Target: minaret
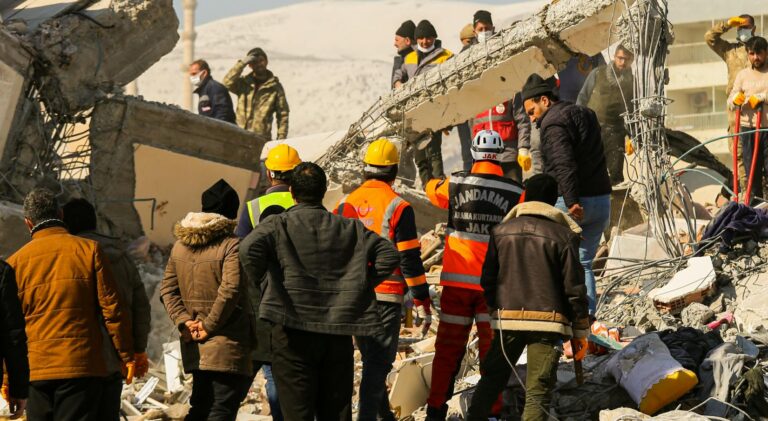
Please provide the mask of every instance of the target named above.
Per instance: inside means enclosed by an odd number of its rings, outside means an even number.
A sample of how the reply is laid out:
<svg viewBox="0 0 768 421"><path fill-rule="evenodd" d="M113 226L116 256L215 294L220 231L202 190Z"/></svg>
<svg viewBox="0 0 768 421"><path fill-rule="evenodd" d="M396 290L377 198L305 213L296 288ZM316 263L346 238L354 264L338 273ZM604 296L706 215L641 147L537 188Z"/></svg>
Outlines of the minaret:
<svg viewBox="0 0 768 421"><path fill-rule="evenodd" d="M197 4L197 0L183 0L184 16L184 20L183 24L184 28L182 35L183 45L183 61L181 65L181 69L183 73L183 93L182 106L186 109L192 111L193 99L193 93L191 83L187 75L188 67L194 59L194 44L196 36L195 27L195 11Z"/></svg>

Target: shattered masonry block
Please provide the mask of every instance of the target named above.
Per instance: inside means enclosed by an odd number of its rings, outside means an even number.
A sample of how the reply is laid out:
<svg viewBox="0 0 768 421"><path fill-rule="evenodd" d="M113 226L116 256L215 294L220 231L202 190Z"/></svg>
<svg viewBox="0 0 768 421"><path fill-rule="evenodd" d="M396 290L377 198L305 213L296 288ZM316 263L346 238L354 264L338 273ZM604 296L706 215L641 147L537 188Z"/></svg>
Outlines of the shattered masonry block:
<svg viewBox="0 0 768 421"><path fill-rule="evenodd" d="M43 22L31 36L31 41L43 62L49 64L41 75L41 95L47 99L46 105L60 112L72 113L90 108L106 92L114 92L115 88L123 86L134 80L161 58L172 50L179 39L178 20L174 11L172 0L137 1L133 0L114 0L110 2L98 2L75 13L71 13Z"/></svg>
<svg viewBox="0 0 768 421"><path fill-rule="evenodd" d="M685 307L694 302L702 302L706 296L714 293L716 276L711 257L705 256L703 257L693 257L688 260L688 267L675 274L671 280L664 286L650 291L648 295L653 301L655 306L661 310L674 314L680 313Z"/></svg>

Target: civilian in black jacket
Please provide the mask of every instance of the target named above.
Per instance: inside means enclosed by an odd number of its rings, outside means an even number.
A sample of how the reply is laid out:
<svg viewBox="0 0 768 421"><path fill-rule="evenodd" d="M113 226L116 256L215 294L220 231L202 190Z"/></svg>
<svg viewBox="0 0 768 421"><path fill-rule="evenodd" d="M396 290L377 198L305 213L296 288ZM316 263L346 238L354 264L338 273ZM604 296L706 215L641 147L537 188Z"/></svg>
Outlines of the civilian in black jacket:
<svg viewBox="0 0 768 421"><path fill-rule="evenodd" d="M540 130L542 159L544 166L544 173L552 176L557 180L560 197L556 207L570 213L582 228L582 239L579 250L581 262L584 268L590 312L593 316L596 311L596 291L592 263L603 232L608 226L610 217L610 202L611 184L607 169L601 134L600 125L594 112L588 108L570 103L558 101L551 86L536 74L531 74L522 90L525 109L531 120Z"/></svg>
<svg viewBox="0 0 768 421"><path fill-rule="evenodd" d="M270 216L261 221L240 245L240 259L249 281L262 291L258 317L271 321L272 369L285 419L299 421L351 421L351 400L353 388L353 335L367 336L383 328L378 314L374 287L388 277L400 263L399 254L390 241L369 230L358 219L349 219L331 214L321 205L326 189L326 177L322 169L314 163L301 163L293 170L291 192L297 204L281 214Z"/></svg>
<svg viewBox="0 0 768 421"><path fill-rule="evenodd" d="M12 415L11 419L19 418L24 411L28 394L29 379L30 373L28 358L27 339L25 331L25 320L18 295L18 291L13 270L6 262L0 260L0 378L3 378L3 366L7 369L8 385L7 393L3 384L3 397L8 401Z"/></svg>
<svg viewBox="0 0 768 421"><path fill-rule="evenodd" d="M209 65L205 60L197 60L190 65L189 70L190 80L193 86L195 93L199 96L198 105L198 113L205 116L235 124L237 124L232 101L227 88L212 78Z"/></svg>

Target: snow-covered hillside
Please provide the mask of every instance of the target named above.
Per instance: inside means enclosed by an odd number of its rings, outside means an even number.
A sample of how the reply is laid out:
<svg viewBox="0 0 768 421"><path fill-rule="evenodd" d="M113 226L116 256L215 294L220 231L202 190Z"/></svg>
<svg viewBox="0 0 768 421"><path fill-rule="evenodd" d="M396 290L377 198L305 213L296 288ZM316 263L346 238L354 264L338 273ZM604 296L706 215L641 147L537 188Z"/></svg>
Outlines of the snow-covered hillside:
<svg viewBox="0 0 768 421"><path fill-rule="evenodd" d="M395 31L402 21L428 19L433 23L444 46L454 51L460 50L459 30L471 21L473 13L480 8L492 11L497 28L503 27L538 10L545 2L539 1L501 5L441 0L323 0L303 3L213 22L197 27L196 57L206 59L211 66L214 78L220 80L233 64L253 47L262 47L269 56L269 67L285 86L291 110L290 137L348 128L378 97L387 93L392 61L395 52L392 43ZM186 76L181 67L182 51L180 42L175 49L139 78L139 93L147 99L177 104L181 103L182 81Z"/></svg>

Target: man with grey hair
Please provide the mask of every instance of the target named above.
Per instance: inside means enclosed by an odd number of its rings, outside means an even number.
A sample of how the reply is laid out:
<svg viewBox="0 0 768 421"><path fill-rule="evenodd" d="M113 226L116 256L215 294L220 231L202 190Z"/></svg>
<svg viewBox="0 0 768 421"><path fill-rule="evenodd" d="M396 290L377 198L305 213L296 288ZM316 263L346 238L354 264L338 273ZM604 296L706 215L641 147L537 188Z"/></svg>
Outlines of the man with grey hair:
<svg viewBox="0 0 768 421"><path fill-rule="evenodd" d="M27 419L32 421L53 419L80 420L94 419L101 393L102 380L108 373L102 347L103 337L99 326L103 324L120 359L126 380L130 385L133 375L133 344L130 319L122 310L123 306L111 270L97 242L68 234L57 199L52 191L36 187L24 200L24 218L33 239L8 259L8 263L15 270L19 297L25 317L29 352L30 380Z"/></svg>

